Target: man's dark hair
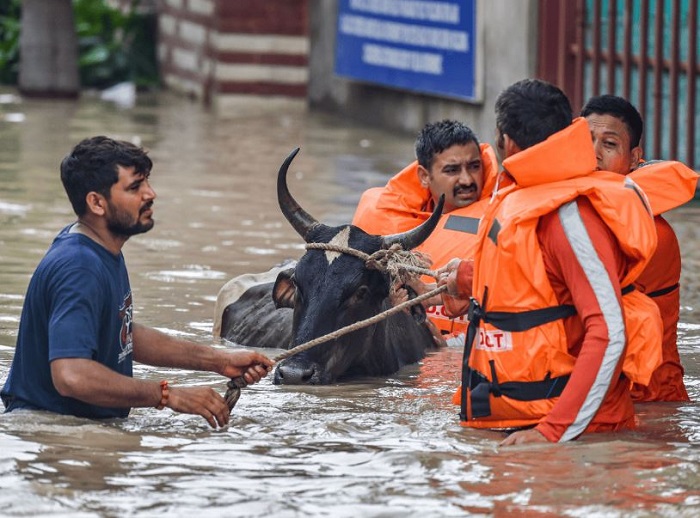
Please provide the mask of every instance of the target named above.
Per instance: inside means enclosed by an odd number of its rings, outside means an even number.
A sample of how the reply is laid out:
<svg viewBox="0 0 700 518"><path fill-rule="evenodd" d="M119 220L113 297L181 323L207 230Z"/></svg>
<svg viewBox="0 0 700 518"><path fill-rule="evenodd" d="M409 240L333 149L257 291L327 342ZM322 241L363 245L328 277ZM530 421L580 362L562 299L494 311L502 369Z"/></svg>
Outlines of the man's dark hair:
<svg viewBox="0 0 700 518"><path fill-rule="evenodd" d="M565 94L557 87L544 81L535 79L526 79L517 82L505 89L498 97L495 106L497 129L504 135L508 135L520 149L524 150L547 139L551 135L565 128L571 124L573 118L571 105Z"/></svg>
<svg viewBox="0 0 700 518"><path fill-rule="evenodd" d="M71 153L62 160L60 167L61 180L74 211L80 217L87 211L86 197L88 193L94 191L109 199L111 186L118 181L118 165L127 168L133 167L136 172L149 176L152 166L152 162L143 149L129 142L116 140L103 136L97 136L83 140L75 146Z"/></svg>
<svg viewBox="0 0 700 518"><path fill-rule="evenodd" d="M457 121L447 119L437 122L429 123L422 129L417 138L415 145L416 156L419 164L429 171L436 155L455 145L465 145L473 141L478 149L479 143L473 131L466 125Z"/></svg>
<svg viewBox="0 0 700 518"><path fill-rule="evenodd" d="M643 121L639 112L632 104L622 97L607 94L594 97L591 97L581 111L581 117L586 117L591 114L606 115L610 115L620 120L626 125L630 139L630 150L639 146L643 132Z"/></svg>

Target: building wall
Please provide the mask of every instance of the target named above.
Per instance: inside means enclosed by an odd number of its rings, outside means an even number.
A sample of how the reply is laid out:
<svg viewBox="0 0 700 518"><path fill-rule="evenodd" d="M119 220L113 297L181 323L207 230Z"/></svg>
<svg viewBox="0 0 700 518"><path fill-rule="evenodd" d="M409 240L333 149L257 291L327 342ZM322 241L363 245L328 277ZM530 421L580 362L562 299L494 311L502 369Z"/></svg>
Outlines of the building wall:
<svg viewBox="0 0 700 518"><path fill-rule="evenodd" d="M307 0L161 0L159 4L159 39L158 50L162 77L166 86L185 93L224 110L227 102L244 96L248 101L268 104L276 99L305 99L307 94L308 72L308 31Z"/></svg>
<svg viewBox="0 0 700 518"><path fill-rule="evenodd" d="M310 39L308 100L312 107L335 112L370 123L415 134L428 122L446 118L459 119L471 126L482 141L492 142L495 128L494 104L497 96L505 87L522 78L536 76L537 0L477 0L477 57L479 101L471 102L453 100L431 95L423 95L346 79L333 75L338 0L310 0L309 10L310 22Z"/></svg>
<svg viewBox="0 0 700 518"><path fill-rule="evenodd" d="M232 106L239 110L243 98L248 108L269 107L282 100L295 99L314 108L342 114L350 118L410 133L417 133L425 123L443 118L457 118L470 125L483 141L492 141L495 124L493 108L497 95L508 85L522 78L536 76L538 0L477 0L477 100L470 102L411 92L341 78L334 74L338 0L146 0L159 9L159 57L162 78L166 86L201 100L224 112Z"/></svg>

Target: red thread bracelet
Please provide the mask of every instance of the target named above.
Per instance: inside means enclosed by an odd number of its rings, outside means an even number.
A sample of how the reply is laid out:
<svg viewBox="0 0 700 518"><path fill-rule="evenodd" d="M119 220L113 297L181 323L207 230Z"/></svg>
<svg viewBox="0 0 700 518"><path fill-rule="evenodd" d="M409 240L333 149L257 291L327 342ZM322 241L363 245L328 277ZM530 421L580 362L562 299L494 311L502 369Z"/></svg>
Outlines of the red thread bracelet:
<svg viewBox="0 0 700 518"><path fill-rule="evenodd" d="M169 397L169 385L167 380L163 380L160 382L161 392L161 399L159 403L155 408L161 410L165 408L167 404Z"/></svg>

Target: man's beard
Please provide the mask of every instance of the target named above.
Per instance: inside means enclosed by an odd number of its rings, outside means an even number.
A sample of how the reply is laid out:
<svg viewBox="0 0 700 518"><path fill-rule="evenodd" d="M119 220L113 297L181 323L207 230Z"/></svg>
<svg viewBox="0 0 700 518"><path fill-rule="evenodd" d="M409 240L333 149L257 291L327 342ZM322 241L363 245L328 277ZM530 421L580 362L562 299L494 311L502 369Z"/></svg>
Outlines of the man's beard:
<svg viewBox="0 0 700 518"><path fill-rule="evenodd" d="M143 224L138 218L135 223L129 214L117 208L110 206L110 213L107 219L107 228L112 234L124 237L128 237L149 231L154 225L154 220L152 219ZM139 212L139 216L146 210L152 206L152 201L142 207Z"/></svg>

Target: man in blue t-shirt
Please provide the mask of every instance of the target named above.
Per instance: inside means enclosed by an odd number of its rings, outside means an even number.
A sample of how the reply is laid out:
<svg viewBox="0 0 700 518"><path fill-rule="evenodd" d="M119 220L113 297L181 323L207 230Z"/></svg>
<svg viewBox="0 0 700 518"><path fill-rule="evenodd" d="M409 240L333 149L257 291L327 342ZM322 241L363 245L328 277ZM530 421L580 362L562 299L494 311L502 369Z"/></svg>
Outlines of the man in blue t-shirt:
<svg viewBox="0 0 700 518"><path fill-rule="evenodd" d="M212 427L224 426L229 420L229 410L224 398L211 388L170 386L166 380L160 382L133 379L132 360L152 365L216 372L230 378L243 376L247 383L257 382L269 372L274 362L262 354L241 350L227 352L173 337L134 322L132 297L128 274L121 249L130 236L149 231L153 226L153 205L156 195L149 183L152 162L143 149L130 143L99 136L81 141L61 163L61 180L78 219L59 233L32 276L23 306L15 354L7 380L0 394L8 412L18 409L38 409L89 418L127 417L131 407L168 407L178 412L202 415Z"/></svg>

